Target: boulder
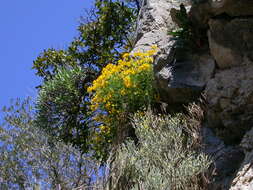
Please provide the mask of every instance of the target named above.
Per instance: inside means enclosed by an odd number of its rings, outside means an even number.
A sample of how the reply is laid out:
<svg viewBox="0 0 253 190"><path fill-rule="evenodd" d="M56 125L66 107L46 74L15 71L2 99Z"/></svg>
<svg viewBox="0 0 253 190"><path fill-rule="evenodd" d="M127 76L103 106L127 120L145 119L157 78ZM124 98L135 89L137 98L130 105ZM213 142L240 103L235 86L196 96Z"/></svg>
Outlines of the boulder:
<svg viewBox="0 0 253 190"><path fill-rule="evenodd" d="M170 63L163 67L160 71L156 72L155 79L156 77L157 87L160 92L162 100L166 101L166 103L171 104L185 104L197 98L203 90L206 84L212 76L215 68L215 64L214 59L208 55L197 56L197 55L191 59L187 59L183 61L177 61L175 58L174 63Z"/></svg>
<svg viewBox="0 0 253 190"><path fill-rule="evenodd" d="M154 58L154 70L156 86L160 94L162 101L175 107L168 107L173 109L187 103L195 100L203 91L206 95L207 106L205 118L208 124L203 127L203 134L204 150L214 161L214 168L209 190L234 190L245 189L249 190L253 189L252 183L253 179L253 170L252 166L253 158L253 128L246 136L245 133L253 127L253 9L253 0L193 0L193 4L189 12L189 18L193 27L193 32L203 31L208 40L204 41L210 48L199 51L179 51L176 47L175 40L167 33L178 27L174 22L179 23L175 15L178 13L179 5L182 1L174 0L144 0L138 19L138 25L136 35L136 42L133 52L147 50L153 45L157 45L158 51ZM203 44L196 42L201 48ZM172 20L170 13L174 16ZM186 9L189 10L188 3Z"/></svg>
<svg viewBox="0 0 253 190"><path fill-rule="evenodd" d="M205 91L206 97L208 104L207 118L209 122L209 126L217 130L216 132L226 143L233 144L239 143L245 132L250 129L253 125L253 64L238 67L234 67L230 69L217 71L213 79L208 82Z"/></svg>
<svg viewBox="0 0 253 190"><path fill-rule="evenodd" d="M173 47L175 42L170 38L172 37L168 33L176 28L176 24L172 20L170 14L170 9L179 9L180 3L175 0L142 0L142 7L139 14L137 22L137 27L135 37L136 35L134 50L133 48L132 52L145 51L149 50L152 45L158 46L158 51L154 63L155 67L159 69L166 65L169 62L173 61L174 57L174 52Z"/></svg>
<svg viewBox="0 0 253 190"><path fill-rule="evenodd" d="M232 146L226 146L223 141L214 134L213 131L204 124L203 127L203 145L204 143L203 149L206 154L210 156L210 157L213 161L213 166L210 168L211 174L210 173L211 180L208 186L208 190L225 190L229 189L232 180L234 176L233 175L240 166L240 163L243 161L244 157L244 152L240 148Z"/></svg>
<svg viewBox="0 0 253 190"><path fill-rule="evenodd" d="M187 103L200 95L200 93L204 88L208 80L212 77L215 67L214 59L211 58L208 54L200 55L194 55L183 52L185 54L183 59L177 57L180 52L175 49L175 40L167 33L177 27L175 23L173 22L170 14L171 10L179 9L179 7L182 1L168 0L145 0L138 19L137 37L136 44L132 52L149 50L152 45L156 45L158 48L158 52L155 57L154 66L156 85L157 88L160 93L162 100L170 104L178 104ZM186 10L190 8L186 3Z"/></svg>
<svg viewBox="0 0 253 190"><path fill-rule="evenodd" d="M225 15L232 18L239 17L245 17L252 16L253 14L253 1L251 0L194 0L195 3L193 5L191 9L189 14L191 19L196 27L204 28L208 28L208 22L210 18L218 17L223 15L224 16Z"/></svg>
<svg viewBox="0 0 253 190"><path fill-rule="evenodd" d="M232 20L223 18L221 19L209 19L209 25L210 29L208 33L210 51L216 61L219 68L221 69L230 68L234 66L239 66L244 64L246 65L253 61L253 18L243 18L239 19L237 18Z"/></svg>
<svg viewBox="0 0 253 190"><path fill-rule="evenodd" d="M233 179L230 190L252 190L253 188L253 127L250 131L245 134L240 144L240 145L243 149L245 154L245 157L237 173L236 172L236 177Z"/></svg>
<svg viewBox="0 0 253 190"><path fill-rule="evenodd" d="M168 32L173 30L177 26L172 20L170 16L170 9L179 7L179 3L174 0L143 0L143 4L138 17L136 35L136 42L134 47L133 52L140 51L145 51L149 49L153 45L158 46L160 53L166 51L164 50L168 48L170 40L170 35L169 37Z"/></svg>

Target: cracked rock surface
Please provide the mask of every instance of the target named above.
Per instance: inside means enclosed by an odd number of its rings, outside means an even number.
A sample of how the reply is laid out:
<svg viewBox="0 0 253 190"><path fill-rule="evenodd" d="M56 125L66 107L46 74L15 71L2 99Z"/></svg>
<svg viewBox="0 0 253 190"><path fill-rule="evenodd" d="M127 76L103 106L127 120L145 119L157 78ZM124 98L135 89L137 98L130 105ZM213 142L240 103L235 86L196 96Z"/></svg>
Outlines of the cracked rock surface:
<svg viewBox="0 0 253 190"><path fill-rule="evenodd" d="M214 160L214 171L210 185L210 190L253 190L253 139L253 38L253 0L196 0L192 7L187 5L188 15L190 20L193 24L194 29L198 30L205 31L207 48L200 52L183 52L179 59L175 45L175 40L167 33L177 27L169 13L176 13L175 9L179 9L180 1L170 0L144 0L138 19L138 25L136 33L136 43L133 52L147 50L153 45L158 46L158 52L155 56L154 67L154 73L156 81L156 86L160 94L162 101L171 106L170 110L196 100L199 95L204 92L206 96L207 108L205 118L206 122L203 127L204 149Z"/></svg>

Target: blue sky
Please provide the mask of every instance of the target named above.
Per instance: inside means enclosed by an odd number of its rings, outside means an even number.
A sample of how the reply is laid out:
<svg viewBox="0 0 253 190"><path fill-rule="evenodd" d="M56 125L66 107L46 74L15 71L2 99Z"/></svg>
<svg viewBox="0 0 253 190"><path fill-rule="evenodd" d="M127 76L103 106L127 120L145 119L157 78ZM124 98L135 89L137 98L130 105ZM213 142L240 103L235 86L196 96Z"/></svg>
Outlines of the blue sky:
<svg viewBox="0 0 253 190"><path fill-rule="evenodd" d="M92 0L0 0L0 21L1 25L0 30L0 90L0 107L2 107L9 104L10 99L19 97L24 98L28 96L36 96L35 86L39 84L39 78L35 76L34 71L31 69L33 61L43 50L52 47L57 49L66 47L77 33L76 29L78 25L80 16L85 14L84 10L89 8L93 5Z"/></svg>

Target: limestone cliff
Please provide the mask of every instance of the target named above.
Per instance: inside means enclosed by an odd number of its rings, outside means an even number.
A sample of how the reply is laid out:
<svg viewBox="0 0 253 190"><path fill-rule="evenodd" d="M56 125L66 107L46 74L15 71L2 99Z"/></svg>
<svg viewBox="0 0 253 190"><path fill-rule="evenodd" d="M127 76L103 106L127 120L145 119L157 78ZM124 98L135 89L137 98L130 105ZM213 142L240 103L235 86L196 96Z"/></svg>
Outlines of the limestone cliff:
<svg viewBox="0 0 253 190"><path fill-rule="evenodd" d="M201 93L205 93L207 105L205 118L206 122L203 123L203 131L204 151L212 157L214 161L214 166L212 173L209 189L253 190L253 122L253 0L195 0L191 3L178 0L144 0L138 19L138 25L136 35L136 43L134 51L141 50L145 50L152 45L157 45L159 50L155 57L154 66L157 88L161 95L162 100L168 104L168 109L174 109L193 101L197 100ZM192 25L192 29L195 34L195 48L183 51L177 48L176 40L168 33L180 26L175 15L180 8L180 3L185 3L186 10L188 11L188 18Z"/></svg>

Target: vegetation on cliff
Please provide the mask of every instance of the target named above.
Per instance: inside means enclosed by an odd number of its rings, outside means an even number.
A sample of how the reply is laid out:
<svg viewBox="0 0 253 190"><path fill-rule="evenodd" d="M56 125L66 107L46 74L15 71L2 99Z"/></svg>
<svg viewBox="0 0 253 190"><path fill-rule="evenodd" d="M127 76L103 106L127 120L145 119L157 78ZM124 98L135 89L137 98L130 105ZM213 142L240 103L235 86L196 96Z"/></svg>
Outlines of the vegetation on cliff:
<svg viewBox="0 0 253 190"><path fill-rule="evenodd" d="M34 62L33 68L38 76L42 78L42 82L38 87L39 94L34 107L29 101L19 102L6 110L5 124L0 127L0 150L1 154L0 189L24 189L28 188L41 189L146 189L154 190L171 189L179 190L186 189L203 189L203 176L210 164L210 159L201 152L201 145L200 124L202 117L202 110L195 105L185 114L170 115L161 111L159 96L155 90L153 67L153 58L157 51L156 47L150 47L150 51L130 53L133 47L133 33L137 15L141 1L105 0L95 0L95 7L90 13L86 20L84 19L79 28L79 34L65 50L46 49Z"/></svg>

